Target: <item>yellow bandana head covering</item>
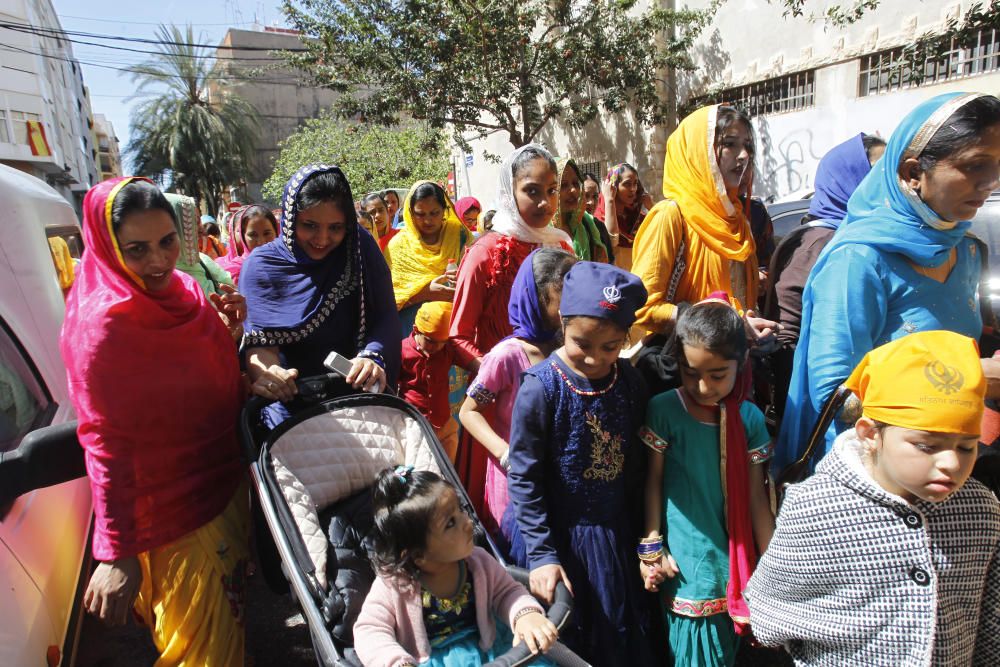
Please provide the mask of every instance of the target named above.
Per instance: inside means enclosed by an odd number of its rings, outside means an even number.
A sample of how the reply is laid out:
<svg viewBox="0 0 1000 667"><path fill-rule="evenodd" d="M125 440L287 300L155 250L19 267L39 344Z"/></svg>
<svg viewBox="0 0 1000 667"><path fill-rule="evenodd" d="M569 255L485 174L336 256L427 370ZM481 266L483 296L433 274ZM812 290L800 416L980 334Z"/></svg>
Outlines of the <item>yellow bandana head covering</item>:
<svg viewBox="0 0 1000 667"><path fill-rule="evenodd" d="M863 416L894 426L932 432L979 435L984 407L986 382L980 362L978 346L973 339L948 331L917 332L886 344L868 353L844 385L861 398Z"/></svg>
<svg viewBox="0 0 1000 667"><path fill-rule="evenodd" d="M434 279L446 272L449 259L453 259L457 262L461 257L463 232L466 228L457 215L451 202L446 193L443 225L439 242L436 246L429 246L423 243L412 219L411 207L413 194L419 186L430 181L419 181L412 186L403 204L402 213L405 224L398 234L389 242L386 254L389 258L397 309L401 309L418 293Z"/></svg>
<svg viewBox="0 0 1000 667"><path fill-rule="evenodd" d="M415 326L418 332L427 336L436 341L446 341L449 337L449 330L453 303L440 301L433 301L422 304L418 310L415 321Z"/></svg>
<svg viewBox="0 0 1000 667"><path fill-rule="evenodd" d="M729 198L715 155L715 131L719 104L700 108L685 118L667 140L663 182L663 192L666 199L676 202L688 227L713 251L729 260L741 262L753 255L755 248L749 223L741 205Z"/></svg>

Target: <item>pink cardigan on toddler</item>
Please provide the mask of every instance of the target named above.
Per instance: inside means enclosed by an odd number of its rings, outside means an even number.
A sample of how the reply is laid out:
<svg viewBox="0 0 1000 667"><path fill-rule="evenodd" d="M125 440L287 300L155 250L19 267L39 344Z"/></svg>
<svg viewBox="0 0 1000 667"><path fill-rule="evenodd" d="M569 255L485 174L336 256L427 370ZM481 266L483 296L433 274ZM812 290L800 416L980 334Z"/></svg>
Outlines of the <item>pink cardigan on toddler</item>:
<svg viewBox="0 0 1000 667"><path fill-rule="evenodd" d="M365 667L396 667L406 664L416 665L430 658L431 648L423 621L421 589L419 585L400 586L392 579L379 576L375 581L366 599L354 628L354 642L357 653ZM535 608L544 613L543 609L524 587L512 579L503 567L482 548L476 547L466 562L474 586L476 615L480 638L479 646L485 651L494 644L496 636L493 614L506 619L511 626L516 615L525 608Z"/></svg>

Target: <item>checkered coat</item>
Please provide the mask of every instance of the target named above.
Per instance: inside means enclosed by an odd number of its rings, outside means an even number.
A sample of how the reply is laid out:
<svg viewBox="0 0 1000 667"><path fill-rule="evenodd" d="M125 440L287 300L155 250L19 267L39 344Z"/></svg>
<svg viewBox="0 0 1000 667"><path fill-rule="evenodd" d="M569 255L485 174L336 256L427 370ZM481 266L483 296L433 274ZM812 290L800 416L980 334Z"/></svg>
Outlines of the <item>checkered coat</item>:
<svg viewBox="0 0 1000 667"><path fill-rule="evenodd" d="M765 645L785 645L798 665L853 665L897 667L926 666L1000 666L1000 504L983 485L972 479L945 501L909 503L877 486L863 467L853 430L841 435L812 478L789 488L772 540L746 590L754 635Z"/></svg>

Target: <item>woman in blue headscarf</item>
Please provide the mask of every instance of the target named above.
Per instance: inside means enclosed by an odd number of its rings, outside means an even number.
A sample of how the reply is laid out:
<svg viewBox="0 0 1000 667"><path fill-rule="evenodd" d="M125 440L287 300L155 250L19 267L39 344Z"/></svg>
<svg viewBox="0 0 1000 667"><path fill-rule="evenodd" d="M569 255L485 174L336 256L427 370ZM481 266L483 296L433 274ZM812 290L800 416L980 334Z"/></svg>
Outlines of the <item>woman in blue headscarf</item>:
<svg viewBox="0 0 1000 667"><path fill-rule="evenodd" d="M359 226L350 187L342 171L334 165L312 165L301 168L286 184L282 200L282 227L279 239L256 250L245 261L239 282L247 300L248 315L245 325L247 367L255 394L285 403L296 395L295 378L326 373L322 362L332 350L352 360L352 368L346 380L358 390L380 390L395 383L399 368L401 339L390 274L376 241ZM277 403L269 408L268 420L272 426L289 415L285 407Z"/></svg>
<svg viewBox="0 0 1000 667"><path fill-rule="evenodd" d="M971 219L1000 182L1000 99L984 94L949 93L927 100L907 115L891 137L884 155L849 199L845 221L820 256L809 277L802 295L802 324L775 460L776 471L797 460L825 402L867 353L874 348L915 331L948 330L978 339L982 326L977 291L981 268L975 240L966 236ZM838 431L835 423L827 434L825 451L829 449Z"/></svg>
<svg viewBox="0 0 1000 667"><path fill-rule="evenodd" d="M829 242L847 214L848 199L884 152L886 143L881 137L861 133L834 147L820 160L815 177L815 194L810 203L809 211L802 224L783 238L771 257L763 316L782 325L776 335L779 346L771 356L770 363L773 375L771 401L779 420L783 414L795 349L799 338L802 314L802 293L807 279L821 252Z"/></svg>

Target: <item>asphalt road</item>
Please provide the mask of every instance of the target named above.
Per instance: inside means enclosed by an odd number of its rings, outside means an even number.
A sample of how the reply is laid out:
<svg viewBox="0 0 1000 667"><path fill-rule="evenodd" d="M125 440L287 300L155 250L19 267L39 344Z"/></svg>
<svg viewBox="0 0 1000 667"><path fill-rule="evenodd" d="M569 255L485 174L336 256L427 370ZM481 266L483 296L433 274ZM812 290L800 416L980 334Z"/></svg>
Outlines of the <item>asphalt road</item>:
<svg viewBox="0 0 1000 667"><path fill-rule="evenodd" d="M259 574L248 579L246 622L247 664L256 667L279 665L283 667L315 667L316 663L307 627L290 595L278 596L271 592ZM83 623L76 667L152 667L157 657L148 629L135 624L119 628L108 628L98 620L88 615Z"/></svg>

